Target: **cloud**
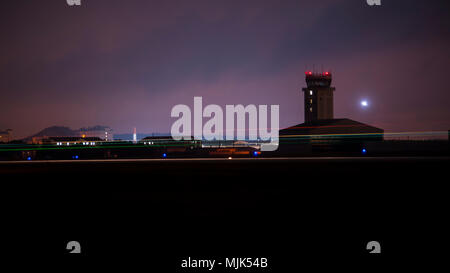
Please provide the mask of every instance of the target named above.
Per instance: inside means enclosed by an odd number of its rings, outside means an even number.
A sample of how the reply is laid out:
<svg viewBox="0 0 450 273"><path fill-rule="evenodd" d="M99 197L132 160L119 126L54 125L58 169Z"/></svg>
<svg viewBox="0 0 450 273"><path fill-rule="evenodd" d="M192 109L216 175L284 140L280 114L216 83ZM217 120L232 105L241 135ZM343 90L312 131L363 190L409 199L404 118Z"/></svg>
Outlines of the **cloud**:
<svg viewBox="0 0 450 273"><path fill-rule="evenodd" d="M15 128L18 135L28 134L29 128L59 124L75 127L97 124L109 125L120 131L136 126L149 131L167 131L171 122L168 113L174 104L191 102L194 95L202 94L209 103L280 104L281 127L304 121L301 88L304 84L303 71L306 67L332 69L336 89L336 116L348 117L386 127L390 130L433 128L442 128L450 113L448 106L449 98L437 78L444 77L449 55L448 51L450 26L445 10L446 2L387 1L378 9L371 8L362 1L252 1L147 1L131 0L87 1L78 9L68 7L63 1L9 1L0 12L0 34L6 42L0 45L0 89L2 93L0 104L0 124ZM364 94L374 100L370 112L360 113L354 101ZM422 73L424 69L432 70L434 75ZM427 92L424 100L424 88Z"/></svg>

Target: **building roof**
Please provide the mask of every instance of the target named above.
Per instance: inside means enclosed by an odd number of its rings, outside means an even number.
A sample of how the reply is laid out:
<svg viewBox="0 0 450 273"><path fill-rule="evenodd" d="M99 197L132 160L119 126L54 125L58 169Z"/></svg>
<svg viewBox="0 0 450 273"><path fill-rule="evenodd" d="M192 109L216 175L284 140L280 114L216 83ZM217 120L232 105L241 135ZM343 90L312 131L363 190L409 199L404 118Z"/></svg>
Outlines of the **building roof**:
<svg viewBox="0 0 450 273"><path fill-rule="evenodd" d="M325 119L312 121L307 123L303 123L280 130L280 136L295 135L329 135L327 134L335 135L358 134L383 134L384 130L379 128L368 125L360 122L345 118L341 119Z"/></svg>
<svg viewBox="0 0 450 273"><path fill-rule="evenodd" d="M175 141L172 137L172 136L168 135L170 136L148 136L144 138L141 139L141 141L152 140L164 140ZM188 141L195 140L193 136L189 136L190 140L186 139L187 138L188 138L187 136L183 136L183 140L188 140Z"/></svg>
<svg viewBox="0 0 450 273"><path fill-rule="evenodd" d="M62 141L60 142L69 141L67 142L74 141L102 141L102 139L98 137L84 137L86 138L80 137L48 137L47 140L52 141Z"/></svg>
<svg viewBox="0 0 450 273"><path fill-rule="evenodd" d="M79 131L100 131L111 130L111 128L107 126L95 125L97 126L88 127L84 127L79 129Z"/></svg>

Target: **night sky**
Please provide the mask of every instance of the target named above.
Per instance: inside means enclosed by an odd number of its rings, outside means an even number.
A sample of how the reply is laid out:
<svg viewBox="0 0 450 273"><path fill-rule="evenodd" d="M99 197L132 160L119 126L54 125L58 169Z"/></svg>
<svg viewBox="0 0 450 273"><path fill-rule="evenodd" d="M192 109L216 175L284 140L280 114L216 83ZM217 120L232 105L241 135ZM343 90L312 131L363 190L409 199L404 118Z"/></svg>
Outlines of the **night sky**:
<svg viewBox="0 0 450 273"><path fill-rule="evenodd" d="M110 0L82 0L81 7L69 7L64 0L28 1L11 0L2 2L0 10L0 129L13 128L15 137L26 137L48 126L59 125L75 128L97 125L111 126L115 133L131 133L134 126L139 133L168 132L174 119L170 117L171 108L177 104L193 105L193 96L203 96L204 104L256 104L280 104L280 128L303 122L303 102L304 70L309 69L332 71L335 88L335 118L347 117L382 128L388 132L450 129L450 1L382 0L382 6L376 7L367 5L365 0L311 0L305 1L269 0L188 1ZM359 103L363 99L369 100L369 107L362 109Z"/></svg>

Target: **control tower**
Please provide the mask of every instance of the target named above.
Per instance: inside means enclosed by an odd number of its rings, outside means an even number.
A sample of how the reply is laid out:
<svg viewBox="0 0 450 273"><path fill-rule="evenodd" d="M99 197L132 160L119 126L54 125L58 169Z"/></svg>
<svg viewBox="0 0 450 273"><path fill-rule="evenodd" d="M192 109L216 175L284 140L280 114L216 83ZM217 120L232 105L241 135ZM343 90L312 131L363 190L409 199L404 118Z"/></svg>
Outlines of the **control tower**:
<svg viewBox="0 0 450 273"><path fill-rule="evenodd" d="M332 77L330 72L318 73L314 73L311 71L307 71L305 74L307 87L301 89L304 93L304 99L305 123L309 123L317 120L326 119L334 119L333 106L333 93L335 88L331 86Z"/></svg>
<svg viewBox="0 0 450 273"><path fill-rule="evenodd" d="M365 142L374 140L379 141L383 140L385 130L347 118L334 118L333 108L333 95L335 88L331 86L332 76L330 72L315 73L309 70L305 74L307 87L301 89L304 93L305 122L283 129L279 131L280 139L280 145L279 149L285 149L284 151L288 153L295 151L305 152L305 139L310 140L312 145L317 145L318 149L344 144L350 146L345 146L345 150L356 146L358 153Z"/></svg>

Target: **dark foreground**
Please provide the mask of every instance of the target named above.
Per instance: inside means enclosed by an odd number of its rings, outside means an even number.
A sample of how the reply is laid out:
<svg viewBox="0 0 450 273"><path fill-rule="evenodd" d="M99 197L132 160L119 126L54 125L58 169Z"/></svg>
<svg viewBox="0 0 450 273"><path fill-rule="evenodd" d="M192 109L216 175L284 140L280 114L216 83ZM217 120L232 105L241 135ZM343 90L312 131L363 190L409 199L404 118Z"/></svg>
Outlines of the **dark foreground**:
<svg viewBox="0 0 450 273"><path fill-rule="evenodd" d="M53 162L0 163L2 207L8 253L24 261L17 266L31 263L52 264L62 261L69 266L131 267L142 266L149 271L188 272L181 269L181 261L187 257L205 259L221 259L237 257L268 257L268 268L252 268L253 272L278 272L290 269L300 270L308 266L318 269L326 268L355 267L361 270L372 268L414 268L420 265L429 268L445 262L448 257L448 179L449 157L431 157L426 158L344 158L180 160ZM80 241L82 248L82 254L67 254L66 243L72 240ZM368 254L366 243L373 240L380 241L382 254ZM248 272L247 268L236 270L217 266L212 272Z"/></svg>

